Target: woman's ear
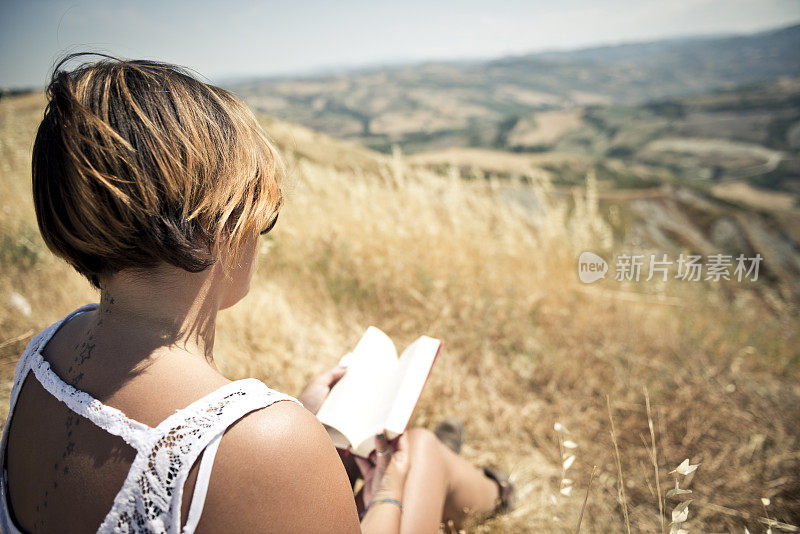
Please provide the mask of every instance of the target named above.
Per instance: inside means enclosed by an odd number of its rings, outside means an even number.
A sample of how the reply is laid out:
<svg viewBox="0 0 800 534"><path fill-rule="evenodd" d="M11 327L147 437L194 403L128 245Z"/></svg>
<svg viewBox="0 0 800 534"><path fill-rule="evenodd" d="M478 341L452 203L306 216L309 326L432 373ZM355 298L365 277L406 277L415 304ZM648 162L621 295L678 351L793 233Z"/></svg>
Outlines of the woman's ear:
<svg viewBox="0 0 800 534"><path fill-rule="evenodd" d="M274 227L277 222L278 218L279 212L276 211L270 222L268 224L266 228L260 232L260 235L264 235L271 231Z"/></svg>
<svg viewBox="0 0 800 534"><path fill-rule="evenodd" d="M223 290L223 297L221 301L220 309L229 308L246 296L250 288L250 283L257 266L259 242L258 235L254 231L239 249L235 258L229 258L230 271L224 269L225 261L220 262L219 269L225 272L222 278Z"/></svg>

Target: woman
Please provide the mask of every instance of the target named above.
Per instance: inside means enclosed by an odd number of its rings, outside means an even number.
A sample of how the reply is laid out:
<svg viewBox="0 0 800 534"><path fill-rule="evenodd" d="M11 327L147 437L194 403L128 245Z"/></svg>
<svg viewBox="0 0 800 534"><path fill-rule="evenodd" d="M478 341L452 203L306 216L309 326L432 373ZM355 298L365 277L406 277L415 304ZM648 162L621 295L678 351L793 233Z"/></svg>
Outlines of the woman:
<svg viewBox="0 0 800 534"><path fill-rule="evenodd" d="M357 507L346 468L314 413L343 369L334 369L312 381L297 400L252 379L229 381L216 370L213 353L216 314L245 297L257 262L258 238L275 224L282 201L280 160L253 116L233 94L197 80L178 67L151 61L121 61L111 57L67 71L63 66L80 54L66 57L56 68L47 92L49 100L33 149L33 191L38 224L46 244L100 290L100 303L83 305L32 339L18 363L0 455L4 475L0 487L2 532L357 532L436 532L442 519L463 520L467 513L488 512L509 504L509 485L496 471L475 469L429 432L412 428L393 453L383 437L376 437L376 462L358 460L364 482L363 502Z"/></svg>

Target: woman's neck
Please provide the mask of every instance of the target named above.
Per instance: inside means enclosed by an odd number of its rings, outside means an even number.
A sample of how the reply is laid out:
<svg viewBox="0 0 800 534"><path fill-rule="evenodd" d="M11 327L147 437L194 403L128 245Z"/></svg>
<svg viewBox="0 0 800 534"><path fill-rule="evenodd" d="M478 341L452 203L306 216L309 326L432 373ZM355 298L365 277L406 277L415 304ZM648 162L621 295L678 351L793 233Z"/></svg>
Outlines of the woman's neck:
<svg viewBox="0 0 800 534"><path fill-rule="evenodd" d="M108 339L118 340L129 346L132 342L141 349L140 355L151 354L163 348L180 350L203 359L213 366L213 350L217 312L219 308L219 295L212 291L214 272L191 273L178 269L165 267L147 277L121 272L104 280L101 286L100 306L97 311L95 334Z"/></svg>

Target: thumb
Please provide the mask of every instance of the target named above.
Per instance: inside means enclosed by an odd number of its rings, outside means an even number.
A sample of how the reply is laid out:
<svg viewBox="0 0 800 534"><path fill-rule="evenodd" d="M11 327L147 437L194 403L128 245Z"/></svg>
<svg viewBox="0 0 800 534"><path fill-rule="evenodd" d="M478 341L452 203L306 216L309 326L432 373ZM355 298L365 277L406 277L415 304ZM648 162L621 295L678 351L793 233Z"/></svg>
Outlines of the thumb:
<svg viewBox="0 0 800 534"><path fill-rule="evenodd" d="M322 375L324 383L330 387L334 385L344 376L347 371L346 367L338 365L329 369Z"/></svg>
<svg viewBox="0 0 800 534"><path fill-rule="evenodd" d="M382 433L375 436L375 443L376 459L375 463L377 471L381 473L385 471L389 464L391 456L391 449L384 433Z"/></svg>
<svg viewBox="0 0 800 534"><path fill-rule="evenodd" d="M398 448L393 455L391 459L391 467L396 468L399 473L404 474L407 472L409 465L409 448L407 435L403 434L399 437L398 444Z"/></svg>
<svg viewBox="0 0 800 534"><path fill-rule="evenodd" d="M409 447L407 435L404 433L399 436L398 442L398 448L396 454L402 455L404 456L408 454Z"/></svg>

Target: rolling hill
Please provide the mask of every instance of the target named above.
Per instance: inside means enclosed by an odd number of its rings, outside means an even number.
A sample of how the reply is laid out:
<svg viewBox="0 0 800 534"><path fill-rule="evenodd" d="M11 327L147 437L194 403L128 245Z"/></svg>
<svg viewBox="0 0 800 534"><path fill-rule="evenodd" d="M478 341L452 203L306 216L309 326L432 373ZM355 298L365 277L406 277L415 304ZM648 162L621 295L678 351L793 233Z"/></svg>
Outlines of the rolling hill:
<svg viewBox="0 0 800 534"><path fill-rule="evenodd" d="M532 113L597 105L633 105L695 95L800 74L800 25L751 35L677 39L554 53L542 53L480 61L431 62L399 66L368 68L315 76L254 80L230 86L256 110L342 138L352 139L387 153L395 143L408 152L451 146L504 147L504 134L522 118Z"/></svg>

